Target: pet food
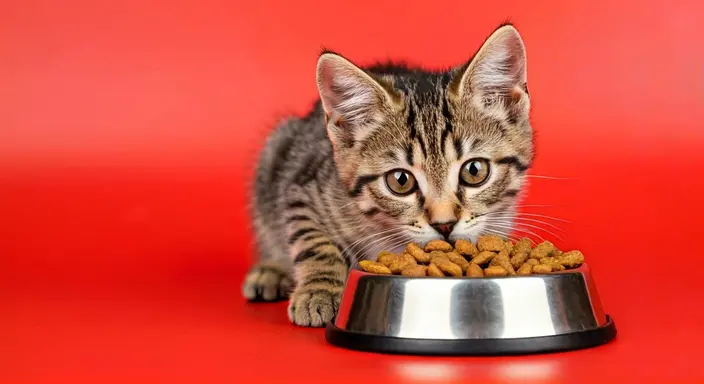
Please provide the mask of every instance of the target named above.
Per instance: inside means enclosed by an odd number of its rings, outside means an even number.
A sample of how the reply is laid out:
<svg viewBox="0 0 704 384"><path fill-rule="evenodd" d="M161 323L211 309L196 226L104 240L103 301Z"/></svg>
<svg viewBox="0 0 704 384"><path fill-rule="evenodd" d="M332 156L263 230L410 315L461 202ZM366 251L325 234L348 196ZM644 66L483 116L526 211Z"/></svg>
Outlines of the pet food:
<svg viewBox="0 0 704 384"><path fill-rule="evenodd" d="M433 277L459 277L464 276L471 278L513 276L526 276L534 274L547 274L576 268L584 263L584 255L578 249L564 253L548 240L534 246L530 239L524 238L515 243L493 235L481 236L475 244L466 240L457 240L454 245L441 240L432 240L423 247L414 243L408 244L402 254L396 254L386 251L380 252L376 261L360 261L360 267L366 272L378 274L388 274L416 277L428 276Z"/></svg>

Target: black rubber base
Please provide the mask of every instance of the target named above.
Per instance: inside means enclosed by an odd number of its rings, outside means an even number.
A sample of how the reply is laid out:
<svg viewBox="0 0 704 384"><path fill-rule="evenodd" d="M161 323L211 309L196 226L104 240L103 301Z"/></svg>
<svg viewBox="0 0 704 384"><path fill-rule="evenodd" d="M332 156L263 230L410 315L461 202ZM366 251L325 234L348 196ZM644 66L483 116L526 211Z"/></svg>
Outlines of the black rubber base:
<svg viewBox="0 0 704 384"><path fill-rule="evenodd" d="M485 356L531 354L556 352L588 348L604 344L614 339L617 333L614 321L607 315L607 322L599 328L566 334L526 338L498 339L467 339L457 340L413 339L363 334L346 331L336 327L331 322L327 325L325 335L328 342L336 346L354 350L395 354L420 355L444 355Z"/></svg>

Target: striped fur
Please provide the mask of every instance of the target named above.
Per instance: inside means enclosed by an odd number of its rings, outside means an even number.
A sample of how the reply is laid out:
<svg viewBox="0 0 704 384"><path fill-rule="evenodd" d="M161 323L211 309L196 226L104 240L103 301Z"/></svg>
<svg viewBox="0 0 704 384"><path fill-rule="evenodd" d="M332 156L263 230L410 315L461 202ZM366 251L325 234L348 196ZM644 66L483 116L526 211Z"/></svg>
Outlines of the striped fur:
<svg viewBox="0 0 704 384"><path fill-rule="evenodd" d="M252 215L260 260L250 271L243 286L243 294L248 299L276 300L289 297L289 319L300 326L321 326L334 318L349 268L362 259L372 258L382 249L398 251L408 241L422 243L443 237L436 224L454 224L446 238L475 240L479 235L493 231L485 219L487 213L512 213L524 187L524 175L533 160L533 134L529 119L529 101L525 71L525 53L521 38L512 26L506 24L495 31L470 62L446 71L430 71L391 64L360 68L338 54L324 51L318 62L318 83L321 99L307 116L284 121L269 138L261 155L256 177ZM460 181L460 169L468 159L485 158L490 166L489 178L482 185L472 187ZM416 177L418 188L406 197L390 192L384 176L394 169L402 169Z"/></svg>

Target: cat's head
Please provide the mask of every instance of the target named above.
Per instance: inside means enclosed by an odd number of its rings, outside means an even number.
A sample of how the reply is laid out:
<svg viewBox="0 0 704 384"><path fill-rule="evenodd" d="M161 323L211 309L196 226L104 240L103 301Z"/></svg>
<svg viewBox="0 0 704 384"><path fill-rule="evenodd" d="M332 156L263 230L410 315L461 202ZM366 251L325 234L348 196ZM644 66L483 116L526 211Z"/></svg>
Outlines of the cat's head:
<svg viewBox="0 0 704 384"><path fill-rule="evenodd" d="M360 68L338 54L326 52L320 56L317 68L317 82L340 177L349 194L368 218L386 228L397 228L414 241L422 243L444 237L452 241L461 238L474 240L483 233L509 233L512 225L511 217L524 183L524 176L533 159L533 134L529 119L530 102L526 82L526 62L524 45L518 31L508 24L493 32L470 62L447 71L437 72L390 67Z"/></svg>

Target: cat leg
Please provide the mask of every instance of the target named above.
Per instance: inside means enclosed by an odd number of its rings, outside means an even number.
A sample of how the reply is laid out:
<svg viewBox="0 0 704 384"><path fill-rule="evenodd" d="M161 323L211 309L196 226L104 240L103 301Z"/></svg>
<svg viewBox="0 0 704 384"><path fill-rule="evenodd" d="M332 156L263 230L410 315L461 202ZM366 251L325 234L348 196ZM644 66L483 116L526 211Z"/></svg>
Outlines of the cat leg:
<svg viewBox="0 0 704 384"><path fill-rule="evenodd" d="M275 301L288 298L293 288L294 284L292 273L292 262L288 256L285 241L277 240L271 231L277 223L265 222L259 217L255 217L254 224L257 251L260 259L247 273L242 286L242 294L248 301Z"/></svg>
<svg viewBox="0 0 704 384"><path fill-rule="evenodd" d="M295 325L313 327L320 327L333 320L337 313L348 272L349 264L342 255L340 249L322 229L299 224L289 239L293 246L291 247L294 264L294 270L297 283L289 302L288 312L289 318Z"/></svg>
<svg viewBox="0 0 704 384"><path fill-rule="evenodd" d="M242 295L249 301L275 301L288 298L293 288L294 284L291 274L291 267L288 263L277 260L265 260L257 263L248 271L242 286Z"/></svg>

